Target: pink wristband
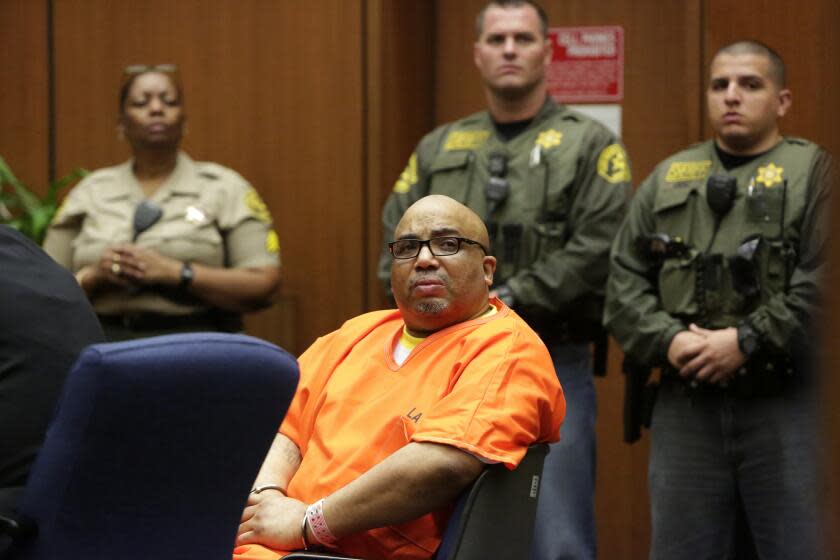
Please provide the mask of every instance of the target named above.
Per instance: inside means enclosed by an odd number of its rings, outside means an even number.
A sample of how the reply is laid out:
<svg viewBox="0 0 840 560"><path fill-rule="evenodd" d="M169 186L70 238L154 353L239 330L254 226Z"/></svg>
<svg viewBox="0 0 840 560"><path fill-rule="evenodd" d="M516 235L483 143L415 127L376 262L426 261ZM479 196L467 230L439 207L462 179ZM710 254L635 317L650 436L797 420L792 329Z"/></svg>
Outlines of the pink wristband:
<svg viewBox="0 0 840 560"><path fill-rule="evenodd" d="M306 517L313 535L320 543L327 546L335 544L337 539L330 530L325 520L323 508L325 499L321 499L316 502L308 506L306 512Z"/></svg>

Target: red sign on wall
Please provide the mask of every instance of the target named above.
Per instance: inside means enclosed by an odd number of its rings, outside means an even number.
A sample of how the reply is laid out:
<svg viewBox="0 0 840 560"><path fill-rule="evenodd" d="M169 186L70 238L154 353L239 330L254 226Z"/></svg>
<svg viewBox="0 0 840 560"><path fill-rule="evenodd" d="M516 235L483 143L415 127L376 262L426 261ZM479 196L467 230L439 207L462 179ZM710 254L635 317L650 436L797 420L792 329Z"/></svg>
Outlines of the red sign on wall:
<svg viewBox="0 0 840 560"><path fill-rule="evenodd" d="M623 28L619 26L600 26L596 27L571 27L551 28L548 33L553 49L552 61L547 74L549 92L557 101L567 103L614 103L623 100L623 79L624 61Z"/></svg>

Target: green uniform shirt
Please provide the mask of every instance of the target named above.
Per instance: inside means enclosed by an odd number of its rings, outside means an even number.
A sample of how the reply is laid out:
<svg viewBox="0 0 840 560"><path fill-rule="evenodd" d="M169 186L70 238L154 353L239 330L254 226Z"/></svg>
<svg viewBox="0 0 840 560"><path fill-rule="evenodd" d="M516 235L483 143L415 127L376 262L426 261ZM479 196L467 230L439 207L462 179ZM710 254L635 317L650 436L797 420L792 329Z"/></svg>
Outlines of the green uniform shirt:
<svg viewBox="0 0 840 560"><path fill-rule="evenodd" d="M790 356L794 349L808 345L808 326L813 318L818 291L817 279L823 264L822 254L827 235L824 211L828 194L830 160L819 147L802 139L786 138L768 152L727 172L718 158L712 141L698 144L663 161L639 188L613 247L604 322L626 352L638 362L653 367L667 364L667 350L674 335L693 321L714 330L733 326L745 318L759 334L762 347L769 352ZM737 188L732 209L718 222L707 201L707 180L716 173L736 178ZM745 241L761 237L750 271L758 281L759 291L750 297L736 279L732 258ZM644 255L636 245L638 239L649 234L663 234L683 240L689 251L660 260Z"/></svg>
<svg viewBox="0 0 840 560"><path fill-rule="evenodd" d="M393 240L394 230L404 211L415 201L429 194L446 194L477 212L488 224L493 240L492 253L498 261L494 285L508 284L514 295L517 311L542 334L574 318L583 321L599 321L608 265L608 249L623 217L630 192L630 169L625 150L610 131L599 123L548 99L526 130L507 142L499 136L488 112L481 112L438 128L421 140L385 205L382 216L385 242ZM507 199L490 215L484 189L491 175L487 165L492 154L502 154L508 163L504 179L510 184ZM379 277L387 286L392 260L385 246L380 262Z"/></svg>
<svg viewBox="0 0 840 560"><path fill-rule="evenodd" d="M235 171L212 162L195 162L184 153L179 153L175 169L150 199L163 209L162 217L133 242L140 246L151 248L168 257L215 267L257 267L279 265L279 246L268 209L255 189ZM74 272L88 265L96 264L105 250L114 245L132 242L134 210L145 196L134 175L130 161L120 165L99 170L86 177L69 193L52 223L44 243L44 249L59 263ZM151 289L139 291L115 287L98 293L92 303L98 314L107 315L137 312L184 314L206 310L207 306L194 299L177 300Z"/></svg>

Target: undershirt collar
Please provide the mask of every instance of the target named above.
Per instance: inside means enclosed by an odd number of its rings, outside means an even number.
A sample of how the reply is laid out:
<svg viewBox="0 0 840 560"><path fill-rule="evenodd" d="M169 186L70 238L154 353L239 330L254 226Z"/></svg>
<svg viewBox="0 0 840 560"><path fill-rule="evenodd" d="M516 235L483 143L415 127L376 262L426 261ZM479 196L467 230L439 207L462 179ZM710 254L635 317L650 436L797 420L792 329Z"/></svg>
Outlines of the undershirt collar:
<svg viewBox="0 0 840 560"><path fill-rule="evenodd" d="M405 361L416 346L420 344L426 337L416 337L408 333L407 327L404 324L400 338L394 348L393 353L393 358L396 363L401 366ZM477 318L485 318L497 313L498 311L495 306L490 305L488 310Z"/></svg>
<svg viewBox="0 0 840 560"><path fill-rule="evenodd" d="M715 151L724 168L728 171L746 164L758 158L763 156L771 150L752 155L736 155L725 151L718 146L717 142L714 142Z"/></svg>
<svg viewBox="0 0 840 560"><path fill-rule="evenodd" d="M491 118L494 127L501 138L506 142L510 141L526 130L533 121L534 119L532 118L524 120L504 123L500 123Z"/></svg>

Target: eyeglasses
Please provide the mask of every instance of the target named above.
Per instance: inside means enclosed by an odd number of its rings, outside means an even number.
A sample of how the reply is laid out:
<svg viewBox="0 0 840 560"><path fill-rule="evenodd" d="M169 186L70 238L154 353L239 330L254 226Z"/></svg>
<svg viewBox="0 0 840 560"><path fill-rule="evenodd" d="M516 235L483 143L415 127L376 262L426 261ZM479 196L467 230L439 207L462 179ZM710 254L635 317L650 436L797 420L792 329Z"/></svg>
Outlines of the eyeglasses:
<svg viewBox="0 0 840 560"><path fill-rule="evenodd" d="M427 240L413 239L403 239L391 242L387 245L394 259L410 259L418 256L423 246L427 246L432 254L437 257L444 256L450 256L458 253L461 248L462 243L479 246L486 256L489 252L482 244L476 241L460 237L450 236L444 236L440 237L435 237Z"/></svg>

